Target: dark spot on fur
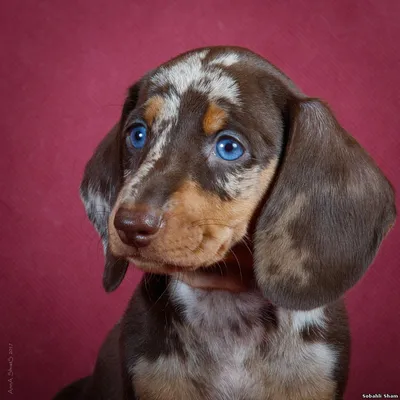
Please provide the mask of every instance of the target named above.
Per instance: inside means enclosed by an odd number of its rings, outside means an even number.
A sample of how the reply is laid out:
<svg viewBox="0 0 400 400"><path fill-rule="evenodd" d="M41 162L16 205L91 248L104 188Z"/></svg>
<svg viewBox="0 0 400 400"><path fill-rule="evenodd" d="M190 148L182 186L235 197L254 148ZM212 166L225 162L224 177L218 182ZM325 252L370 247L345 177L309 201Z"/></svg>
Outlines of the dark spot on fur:
<svg viewBox="0 0 400 400"><path fill-rule="evenodd" d="M254 325L254 320L243 315L242 316L242 321L245 326L247 329L251 329Z"/></svg>
<svg viewBox="0 0 400 400"><path fill-rule="evenodd" d="M228 324L230 331L235 335L240 335L242 332L242 330L239 323L236 321L229 321Z"/></svg>
<svg viewBox="0 0 400 400"><path fill-rule="evenodd" d="M261 310L260 317L260 319L266 330L267 331L278 328L278 322L277 310L276 306L271 303L266 304Z"/></svg>
<svg viewBox="0 0 400 400"><path fill-rule="evenodd" d="M262 354L268 354L270 350L270 342L268 338L266 336L257 346L257 350ZM249 367L251 367L251 360L249 360L248 363Z"/></svg>
<svg viewBox="0 0 400 400"><path fill-rule="evenodd" d="M275 263L273 263L268 266L268 271L270 275L277 275L279 273L280 269L279 265Z"/></svg>

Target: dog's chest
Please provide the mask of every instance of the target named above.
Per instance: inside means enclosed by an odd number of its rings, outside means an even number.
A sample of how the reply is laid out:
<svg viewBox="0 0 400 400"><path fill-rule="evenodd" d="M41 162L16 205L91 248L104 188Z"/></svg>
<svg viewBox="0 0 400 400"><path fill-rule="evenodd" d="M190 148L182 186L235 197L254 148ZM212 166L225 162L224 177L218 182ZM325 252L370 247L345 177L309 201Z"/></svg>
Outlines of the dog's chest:
<svg viewBox="0 0 400 400"><path fill-rule="evenodd" d="M333 398L335 385L331 377L335 362L335 353L326 343L304 343L299 334L299 330L311 320L322 324L322 311L296 314L277 310L256 293L233 295L226 292L206 292L195 290L183 284L178 284L175 288L172 300L181 306L186 325L175 324L173 328L180 339L182 349L178 352L160 356L154 362L142 357L134 369L134 385L141 400L153 399L168 400L202 400L206 399L225 400L306 399L317 398L322 400Z"/></svg>

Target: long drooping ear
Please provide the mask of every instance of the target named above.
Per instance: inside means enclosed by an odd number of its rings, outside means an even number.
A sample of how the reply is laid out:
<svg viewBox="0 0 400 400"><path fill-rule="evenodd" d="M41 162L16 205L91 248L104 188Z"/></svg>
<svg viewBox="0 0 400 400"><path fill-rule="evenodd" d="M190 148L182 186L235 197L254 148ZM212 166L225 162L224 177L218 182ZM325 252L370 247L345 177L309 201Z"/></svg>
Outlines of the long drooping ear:
<svg viewBox="0 0 400 400"><path fill-rule="evenodd" d="M287 138L276 180L258 218L255 235L255 272L258 285L266 297L279 306L291 309L311 309L335 300L358 281L373 260L382 240L394 222L396 213L393 189L378 167L361 147L339 124L327 106L318 99L295 100L288 108Z"/></svg>
<svg viewBox="0 0 400 400"><path fill-rule="evenodd" d="M108 219L121 185L121 178L122 174L120 158L119 127L118 123L101 142L86 166L83 179L80 188L81 197L84 204L88 217L101 237L105 256L105 267L103 277L103 286L107 292L115 290L123 280L129 263L125 260L116 259L111 253L108 247Z"/></svg>
<svg viewBox="0 0 400 400"><path fill-rule="evenodd" d="M85 168L83 179L80 188L80 192L88 217L101 237L105 256L105 267L103 277L103 285L106 291L110 292L116 289L120 284L124 277L129 263L124 259L119 259L113 256L108 245L108 219L119 192L122 182L123 175L120 127L123 123L125 117L135 106L139 90L139 84L136 84L130 88L128 96L123 108L121 121L112 128L112 129L100 143Z"/></svg>

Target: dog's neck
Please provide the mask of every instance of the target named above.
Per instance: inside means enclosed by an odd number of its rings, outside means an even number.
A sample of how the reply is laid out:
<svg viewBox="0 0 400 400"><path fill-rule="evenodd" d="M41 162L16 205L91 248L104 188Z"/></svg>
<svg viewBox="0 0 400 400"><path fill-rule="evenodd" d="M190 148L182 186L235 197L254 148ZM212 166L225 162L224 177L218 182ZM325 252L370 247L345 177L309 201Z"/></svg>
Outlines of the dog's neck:
<svg viewBox="0 0 400 400"><path fill-rule="evenodd" d="M251 250L244 242L235 246L230 250L222 261L213 266L183 273L181 272L175 277L184 282L192 287L207 290L223 290L233 292L247 292L254 288L254 281L253 258Z"/></svg>

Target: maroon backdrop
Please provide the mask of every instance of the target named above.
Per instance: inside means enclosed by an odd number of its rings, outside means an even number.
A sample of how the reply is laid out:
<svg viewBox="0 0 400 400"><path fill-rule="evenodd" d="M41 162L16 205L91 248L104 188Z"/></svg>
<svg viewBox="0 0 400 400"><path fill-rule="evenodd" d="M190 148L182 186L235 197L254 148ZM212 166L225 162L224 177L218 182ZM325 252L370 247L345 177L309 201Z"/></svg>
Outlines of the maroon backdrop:
<svg viewBox="0 0 400 400"><path fill-rule="evenodd" d="M400 2L396 0L272 1L139 1L67 0L38 1L2 0L0 15L1 62L0 67L1 124L0 169L1 256L0 305L1 327L0 337L1 399L8 397L7 372L12 365L14 399L49 399L62 385L91 371L100 345L106 333L119 318L141 274L131 269L121 288L115 294L105 295L101 286L103 262L100 242L86 218L78 194L78 187L84 165L97 143L118 118L126 87L147 71L178 53L194 47L222 44L234 44L248 47L268 58L282 69L309 94L327 99L341 122L374 157L396 187L400 188L399 83ZM362 281L346 296L350 312L353 343L350 378L346 400L362 398L362 393L387 392L400 394L400 269L399 246L400 232L399 223L387 238L373 266Z"/></svg>

